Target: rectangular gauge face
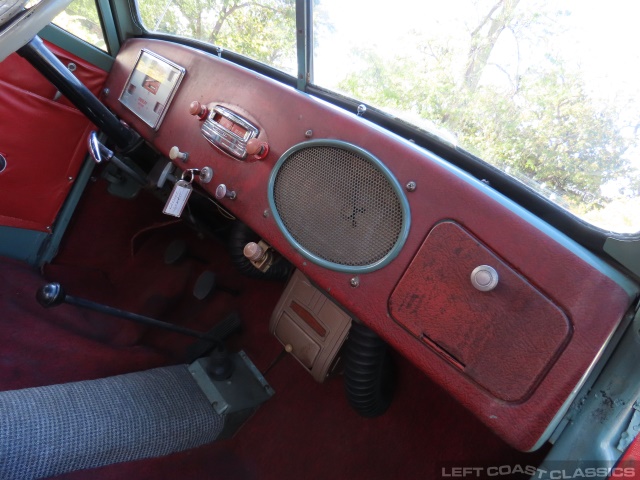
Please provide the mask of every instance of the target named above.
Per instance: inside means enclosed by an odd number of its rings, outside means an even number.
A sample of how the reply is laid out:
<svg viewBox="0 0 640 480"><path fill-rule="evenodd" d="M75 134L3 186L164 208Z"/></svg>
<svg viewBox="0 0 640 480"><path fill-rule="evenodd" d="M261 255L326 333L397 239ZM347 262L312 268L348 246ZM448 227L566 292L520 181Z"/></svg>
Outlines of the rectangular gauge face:
<svg viewBox="0 0 640 480"><path fill-rule="evenodd" d="M136 64L118 100L149 126L157 130L181 81L185 74L186 70L178 65L146 49L142 49Z"/></svg>
<svg viewBox="0 0 640 480"><path fill-rule="evenodd" d="M218 123L224 127L229 131L237 135L244 140L247 133L247 129L230 119L224 116L217 112L214 117L214 121Z"/></svg>

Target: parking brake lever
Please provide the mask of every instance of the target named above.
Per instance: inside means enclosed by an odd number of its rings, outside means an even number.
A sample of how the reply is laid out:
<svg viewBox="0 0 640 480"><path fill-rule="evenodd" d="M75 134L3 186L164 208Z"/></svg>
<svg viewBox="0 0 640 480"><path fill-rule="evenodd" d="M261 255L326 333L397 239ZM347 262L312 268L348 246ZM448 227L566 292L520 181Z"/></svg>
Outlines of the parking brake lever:
<svg viewBox="0 0 640 480"><path fill-rule="evenodd" d="M130 176L137 182L144 186L148 184L147 180L140 174L127 165L121 160L115 156L114 152L109 149L98 140L96 132L92 131L89 136L88 141L88 148L91 156L96 163L99 164L110 161L115 164L118 168Z"/></svg>

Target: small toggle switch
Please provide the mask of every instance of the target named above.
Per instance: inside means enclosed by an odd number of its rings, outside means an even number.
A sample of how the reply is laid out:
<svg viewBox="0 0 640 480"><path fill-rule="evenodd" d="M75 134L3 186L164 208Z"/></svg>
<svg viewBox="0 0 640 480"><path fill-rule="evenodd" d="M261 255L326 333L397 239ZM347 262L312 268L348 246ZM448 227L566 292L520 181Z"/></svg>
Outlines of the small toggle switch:
<svg viewBox="0 0 640 480"><path fill-rule="evenodd" d="M170 150L169 153L169 158L172 160L180 159L183 163L186 163L189 157L189 154L185 152L181 152L177 146L173 146Z"/></svg>
<svg viewBox="0 0 640 480"><path fill-rule="evenodd" d="M226 186L225 184L220 184L216 189L215 193L215 197L219 200L224 199L222 198L227 198L231 200L234 200L237 196L235 191L229 191Z"/></svg>

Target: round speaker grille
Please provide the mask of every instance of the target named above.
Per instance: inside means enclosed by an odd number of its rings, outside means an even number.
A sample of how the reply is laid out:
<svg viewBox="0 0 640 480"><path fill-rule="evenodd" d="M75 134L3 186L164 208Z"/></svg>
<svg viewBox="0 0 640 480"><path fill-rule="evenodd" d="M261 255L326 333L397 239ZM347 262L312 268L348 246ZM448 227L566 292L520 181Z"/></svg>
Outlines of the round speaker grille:
<svg viewBox="0 0 640 480"><path fill-rule="evenodd" d="M405 240L409 224L409 210L405 196L397 181L380 161L365 151L344 142L319 140L297 145L285 153L273 170L270 185L270 199L280 227L290 240L305 256L324 266L342 271L366 271L381 267L397 254Z"/></svg>

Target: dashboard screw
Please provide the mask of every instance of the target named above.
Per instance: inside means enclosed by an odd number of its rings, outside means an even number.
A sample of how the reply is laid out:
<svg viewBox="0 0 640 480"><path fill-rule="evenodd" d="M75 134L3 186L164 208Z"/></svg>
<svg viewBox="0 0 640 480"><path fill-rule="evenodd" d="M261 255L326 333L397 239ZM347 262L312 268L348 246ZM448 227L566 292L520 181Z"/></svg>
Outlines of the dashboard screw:
<svg viewBox="0 0 640 480"><path fill-rule="evenodd" d="M269 211L268 210L264 210L263 215L264 218L268 218L269 214Z"/></svg>
<svg viewBox="0 0 640 480"><path fill-rule="evenodd" d="M109 95L110 91L109 88L104 88L102 92L105 97Z"/></svg>
<svg viewBox="0 0 640 480"><path fill-rule="evenodd" d="M354 288L356 288L359 286L360 282L359 283L359 279L356 275L356 277L352 277L350 280L350 286Z"/></svg>
<svg viewBox="0 0 640 480"><path fill-rule="evenodd" d="M307 130L305 133L305 137L307 138L311 138L313 135L313 131L311 130Z"/></svg>
<svg viewBox="0 0 640 480"><path fill-rule="evenodd" d="M410 192L411 192L415 191L416 187L417 186L415 181L411 181L406 184L406 190Z"/></svg>

